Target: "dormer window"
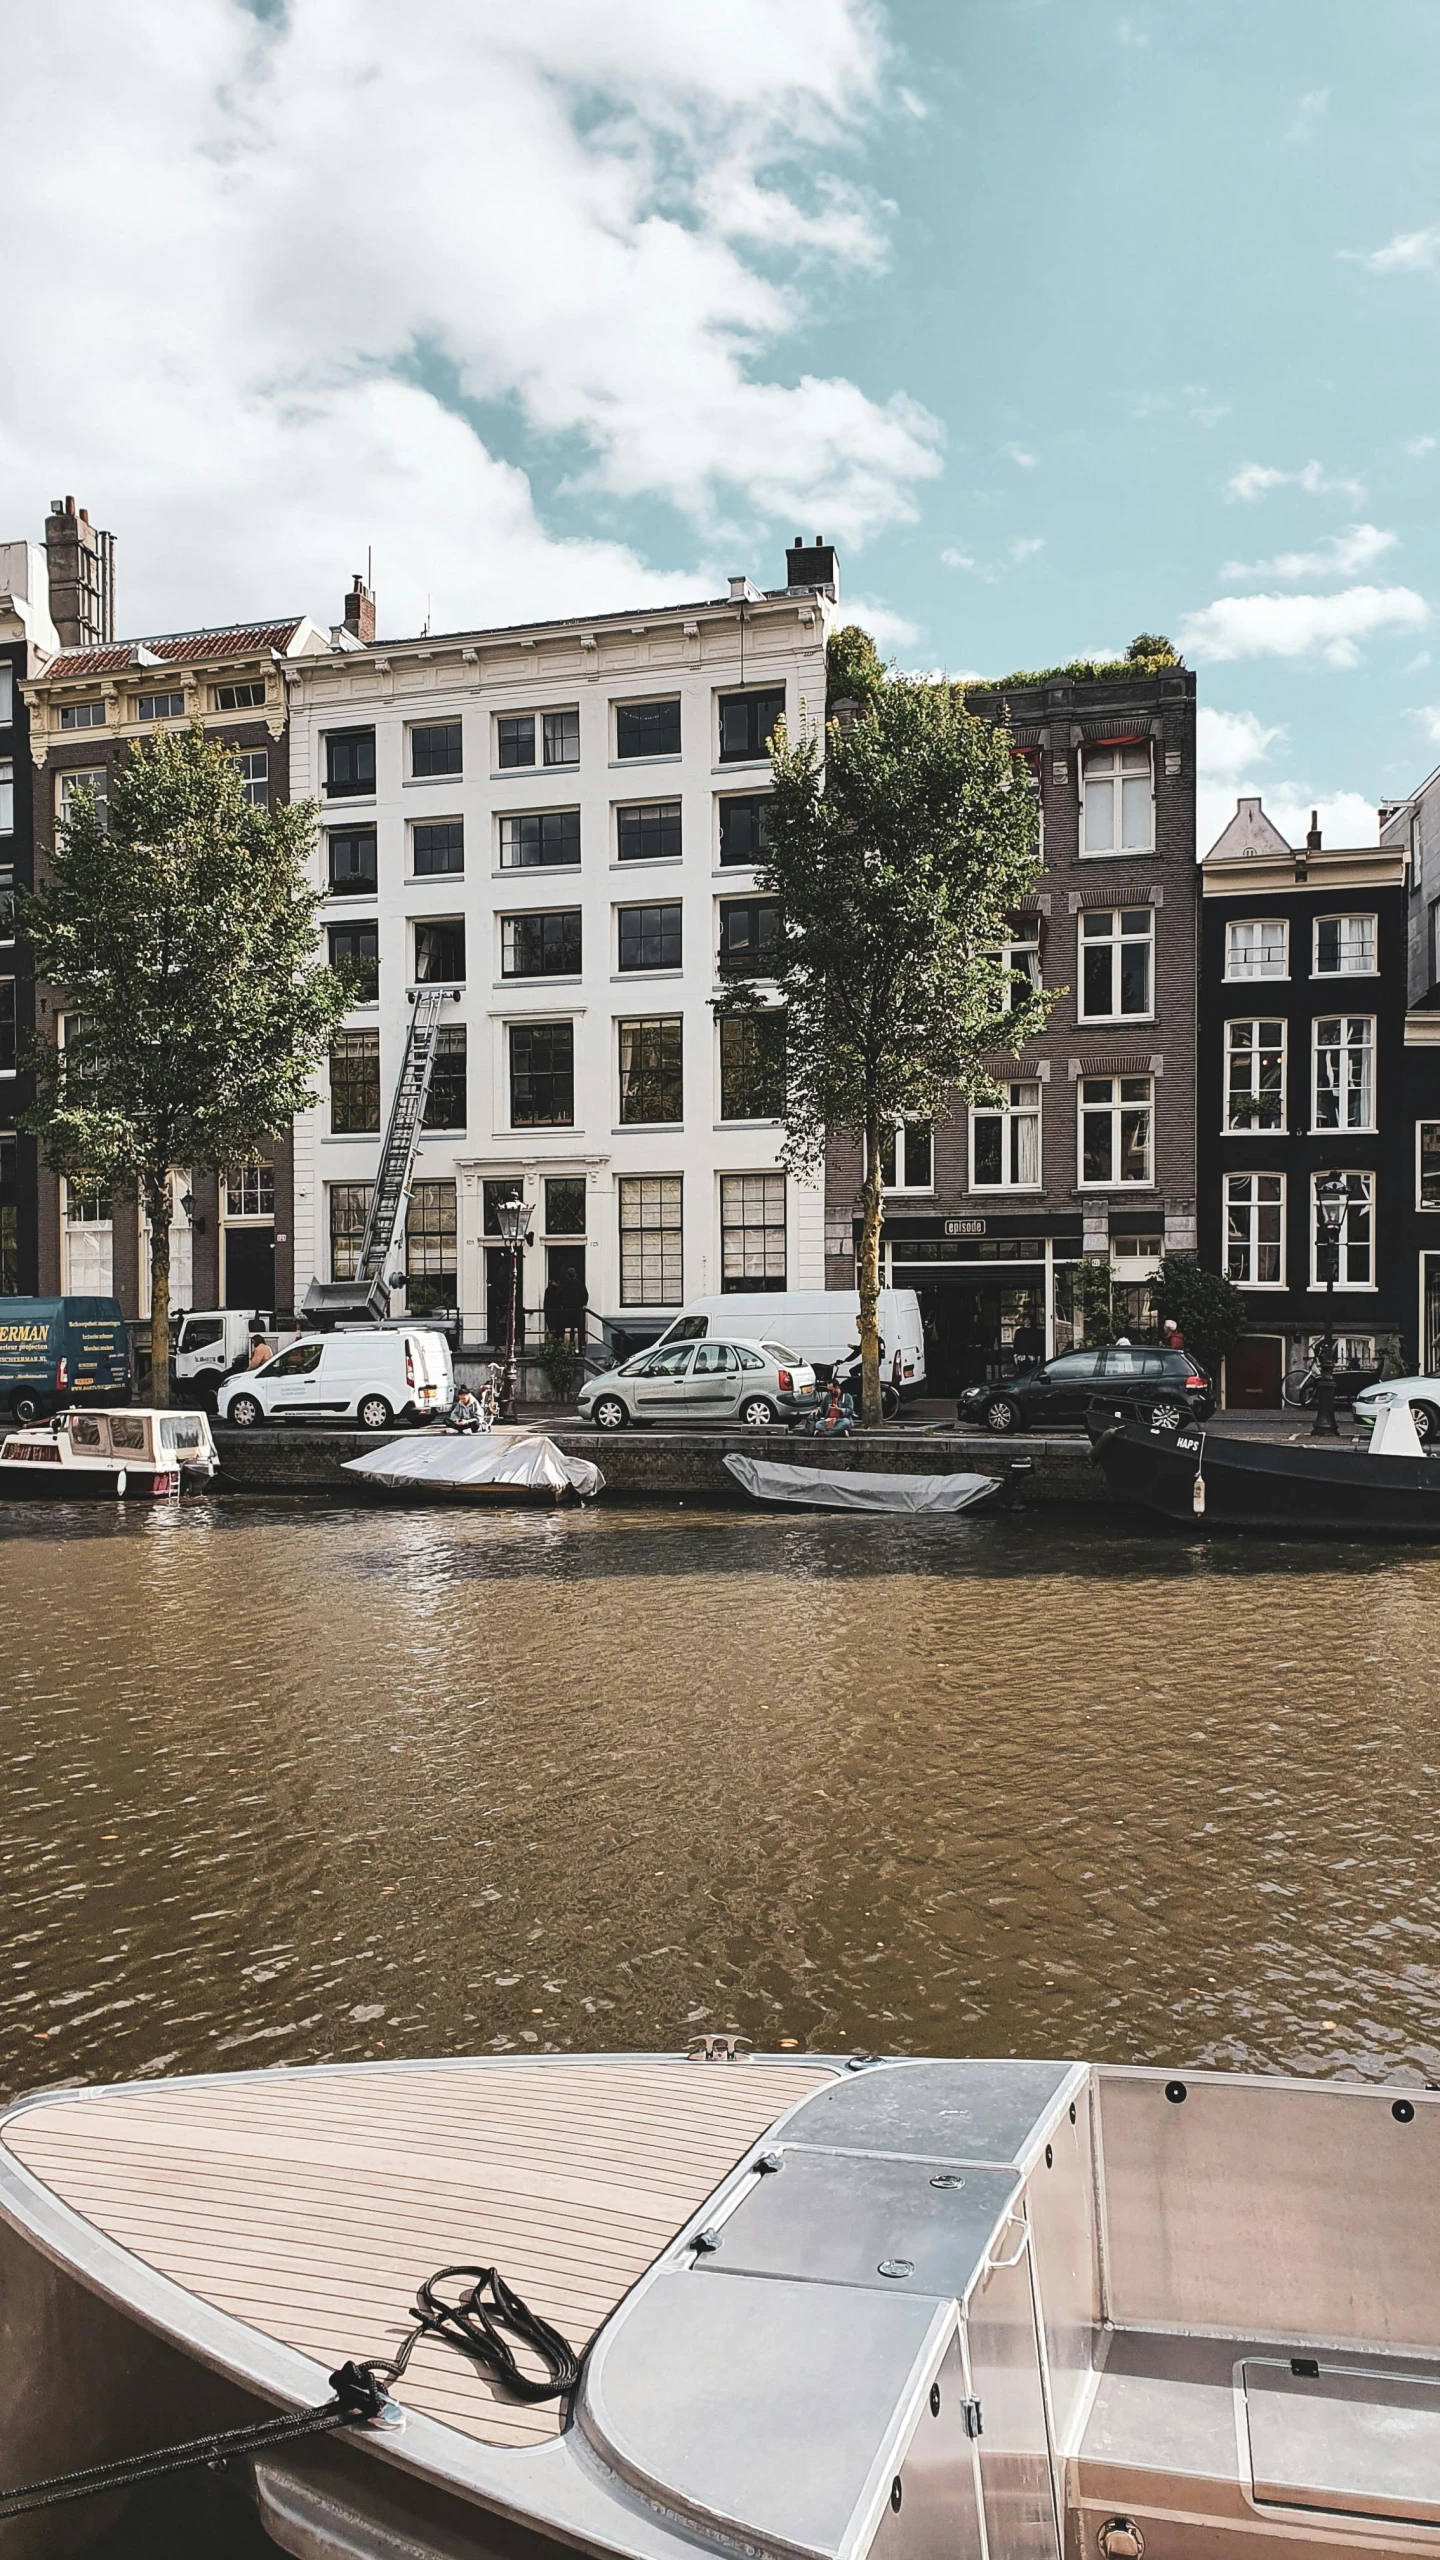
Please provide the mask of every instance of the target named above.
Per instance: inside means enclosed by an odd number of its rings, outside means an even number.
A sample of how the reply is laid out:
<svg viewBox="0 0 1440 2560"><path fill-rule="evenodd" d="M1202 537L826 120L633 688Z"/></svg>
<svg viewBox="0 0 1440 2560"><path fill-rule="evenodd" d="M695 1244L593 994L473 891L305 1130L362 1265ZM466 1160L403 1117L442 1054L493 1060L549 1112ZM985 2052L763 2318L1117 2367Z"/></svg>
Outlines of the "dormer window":
<svg viewBox="0 0 1440 2560"><path fill-rule="evenodd" d="M266 688L263 679L236 683L219 684L214 687L215 708L219 712L233 712L250 708L263 707L266 699Z"/></svg>
<svg viewBox="0 0 1440 2560"><path fill-rule="evenodd" d="M72 732L104 725L106 713L104 701L98 698L61 705L59 725L62 732Z"/></svg>

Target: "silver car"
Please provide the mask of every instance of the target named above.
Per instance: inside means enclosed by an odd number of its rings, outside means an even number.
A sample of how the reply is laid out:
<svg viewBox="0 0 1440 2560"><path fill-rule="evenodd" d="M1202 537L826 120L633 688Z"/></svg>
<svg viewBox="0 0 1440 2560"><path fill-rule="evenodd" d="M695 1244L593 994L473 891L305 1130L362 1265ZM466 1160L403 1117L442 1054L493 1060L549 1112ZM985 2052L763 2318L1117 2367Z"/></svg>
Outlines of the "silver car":
<svg viewBox="0 0 1440 2560"><path fill-rule="evenodd" d="M605 1431L632 1424L671 1422L681 1426L701 1420L734 1420L757 1426L795 1419L813 1407L815 1371L781 1344L709 1337L649 1349L585 1385L578 1399L580 1415Z"/></svg>

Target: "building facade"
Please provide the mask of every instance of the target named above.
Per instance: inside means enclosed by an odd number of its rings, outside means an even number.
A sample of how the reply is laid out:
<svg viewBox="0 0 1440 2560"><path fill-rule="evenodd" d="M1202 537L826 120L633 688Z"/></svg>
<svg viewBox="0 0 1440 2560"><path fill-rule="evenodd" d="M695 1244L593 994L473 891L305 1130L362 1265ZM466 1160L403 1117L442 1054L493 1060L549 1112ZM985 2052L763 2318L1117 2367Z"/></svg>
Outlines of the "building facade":
<svg viewBox="0 0 1440 2560"><path fill-rule="evenodd" d="M359 580L336 646L291 670L292 788L321 804L320 872L330 956L353 970L357 999L334 1046L325 1096L295 1127L295 1282L352 1277L417 987L448 990L392 1307L447 1317L466 1346L504 1343L513 1281L496 1204L521 1191L531 1232L515 1287L522 1332L602 1327L614 1338L648 1339L686 1299L734 1288L819 1287L823 1277L823 1196L781 1170L774 1024L718 1023L712 1006L728 969L753 972L773 924L756 888L774 723L824 720L826 639L836 590L833 550L796 541L783 587L765 592L736 577L728 597L637 612L380 642Z"/></svg>
<svg viewBox="0 0 1440 2560"><path fill-rule="evenodd" d="M22 1072L22 1061L35 1027L35 988L17 932L17 892L33 887L34 841L34 793L25 680L60 644L51 618L46 557L37 545L21 541L0 544L0 1293L34 1293L39 1283L39 1153L36 1141L19 1129L19 1118L33 1097L32 1080Z"/></svg>
<svg viewBox="0 0 1440 2560"><path fill-rule="evenodd" d="M1380 811L1380 839L1404 858L1406 888L1406 996L1404 1069L1408 1119L1412 1125L1413 1157L1402 1176L1404 1286L1411 1300L1419 1369L1428 1374L1440 1374L1440 773L1438 769L1405 801L1384 804Z"/></svg>
<svg viewBox="0 0 1440 2560"><path fill-rule="evenodd" d="M1225 1362L1224 1401L1233 1406L1277 1407L1285 1369L1304 1361L1329 1323L1341 1339L1344 1362L1367 1365L1381 1355L1410 1367L1420 1338L1425 1271L1417 1262L1413 1233L1430 1130L1429 1178L1440 1208L1440 1113L1425 1121L1407 1047L1407 862L1397 844L1327 850L1313 826L1306 847L1291 848L1254 799L1246 799L1203 863L1198 1083L1201 1257L1243 1290L1250 1327ZM1338 1173L1347 1184L1339 1247L1328 1241L1317 1203L1316 1181Z"/></svg>
<svg viewBox="0 0 1440 2560"><path fill-rule="evenodd" d="M1007 1364L1018 1328L1042 1331L1047 1357L1080 1335L1075 1274L1083 1260L1108 1261L1117 1282L1141 1295L1164 1250L1194 1250L1196 1235L1193 1090L1196 974L1195 677L1179 666L1159 673L971 692L970 709L1007 727L1040 801L1043 867L1030 898L1013 916L1005 956L1019 983L1058 991L1045 1029L1017 1056L998 1049L992 1061L1001 1101L955 1112L945 1124L897 1130L884 1220L884 1282L919 1292L931 1382L943 1389L981 1382ZM846 1141L831 1145L827 1178L826 1285L853 1286L859 1237L860 1149Z"/></svg>

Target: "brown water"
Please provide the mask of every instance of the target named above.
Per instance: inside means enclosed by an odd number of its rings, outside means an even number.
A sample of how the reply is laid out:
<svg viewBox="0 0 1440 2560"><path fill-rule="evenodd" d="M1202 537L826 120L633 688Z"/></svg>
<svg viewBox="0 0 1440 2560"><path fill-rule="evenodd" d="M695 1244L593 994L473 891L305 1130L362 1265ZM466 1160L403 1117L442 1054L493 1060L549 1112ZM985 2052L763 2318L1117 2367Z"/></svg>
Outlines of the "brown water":
<svg viewBox="0 0 1440 2560"><path fill-rule="evenodd" d="M1041 2053L1440 2080L1440 1883L1434 1669L1440 1557L1367 1548L1145 1539L1046 1519L924 1523L612 1509L551 1514L347 1511L280 1503L164 1512L17 1510L0 1513L0 2084L469 2050L675 2045L705 2027L830 2049Z"/></svg>

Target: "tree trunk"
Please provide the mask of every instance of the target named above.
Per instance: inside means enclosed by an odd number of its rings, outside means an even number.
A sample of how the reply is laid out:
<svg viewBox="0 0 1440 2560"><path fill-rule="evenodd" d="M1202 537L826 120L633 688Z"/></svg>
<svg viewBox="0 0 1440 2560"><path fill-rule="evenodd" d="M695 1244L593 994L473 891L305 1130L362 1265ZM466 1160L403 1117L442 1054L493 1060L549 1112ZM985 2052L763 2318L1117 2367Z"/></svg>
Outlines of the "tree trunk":
<svg viewBox="0 0 1440 2560"><path fill-rule="evenodd" d="M868 1116L865 1137L865 1169L862 1196L862 1232L859 1285L862 1368L862 1422L865 1427L877 1427L882 1419L879 1365L878 1300L880 1281L880 1254L883 1208L881 1133L877 1115Z"/></svg>
<svg viewBox="0 0 1440 2560"><path fill-rule="evenodd" d="M170 1189L168 1175L159 1193L147 1183L146 1201L150 1230L151 1324L151 1367L150 1400L154 1406L168 1407L170 1394Z"/></svg>

